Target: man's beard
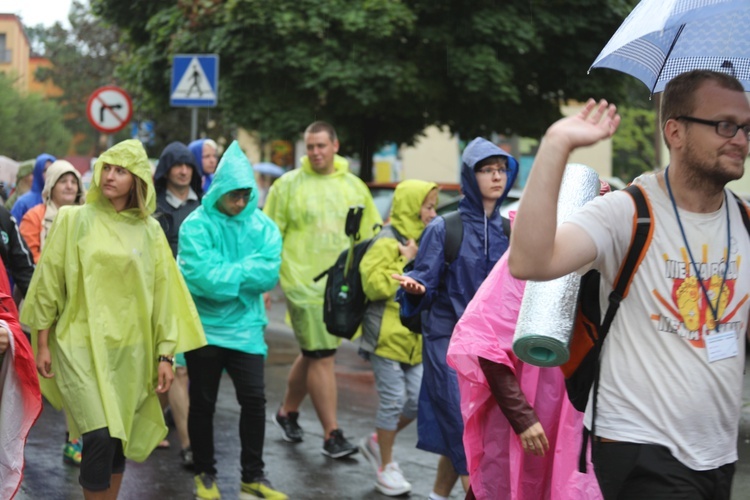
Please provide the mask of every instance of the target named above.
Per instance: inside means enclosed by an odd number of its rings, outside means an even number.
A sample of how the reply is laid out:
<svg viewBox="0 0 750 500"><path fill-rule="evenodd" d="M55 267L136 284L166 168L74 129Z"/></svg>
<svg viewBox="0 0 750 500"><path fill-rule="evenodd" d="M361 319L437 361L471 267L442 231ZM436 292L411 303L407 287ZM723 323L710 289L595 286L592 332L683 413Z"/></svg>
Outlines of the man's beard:
<svg viewBox="0 0 750 500"><path fill-rule="evenodd" d="M738 174L730 167L722 165L721 156L710 159L702 158L696 153L696 149L689 142L686 152L684 162L684 172L686 181L691 188L714 193L722 191L728 182L741 178L744 172L744 168Z"/></svg>

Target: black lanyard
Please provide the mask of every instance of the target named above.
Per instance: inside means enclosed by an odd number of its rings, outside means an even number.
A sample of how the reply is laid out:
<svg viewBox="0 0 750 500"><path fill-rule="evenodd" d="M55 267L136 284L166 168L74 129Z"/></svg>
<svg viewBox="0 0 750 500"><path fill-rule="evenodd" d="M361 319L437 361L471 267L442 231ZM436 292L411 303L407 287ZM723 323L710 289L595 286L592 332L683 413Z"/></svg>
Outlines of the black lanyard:
<svg viewBox="0 0 750 500"><path fill-rule="evenodd" d="M724 203L726 215L727 233L727 240L725 269L718 295L716 301L716 306L713 305L710 299L706 288L698 268L687 240L685 231L681 221L675 199L673 195L668 177L668 173L669 165L664 172L665 182L675 215L682 235L683 241L688 252L692 266L695 271L696 278L700 285L709 308L713 315L716 325L720 323L718 312L721 295L726 282L726 279L729 266L729 255L731 240L731 231L729 215L728 202L725 195Z"/></svg>

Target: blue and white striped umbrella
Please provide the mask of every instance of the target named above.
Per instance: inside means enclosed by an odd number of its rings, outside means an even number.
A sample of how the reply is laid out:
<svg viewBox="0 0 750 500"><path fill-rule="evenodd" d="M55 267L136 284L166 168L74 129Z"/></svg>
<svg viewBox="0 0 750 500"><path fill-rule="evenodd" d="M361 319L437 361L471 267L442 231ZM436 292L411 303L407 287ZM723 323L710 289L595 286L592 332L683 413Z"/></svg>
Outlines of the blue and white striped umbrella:
<svg viewBox="0 0 750 500"><path fill-rule="evenodd" d="M741 81L746 90L750 91L750 0L642 0L626 19L593 63L591 68L611 68L631 75L641 80L654 94L663 91L666 83L679 74L696 69L706 69L725 72L734 76Z"/></svg>

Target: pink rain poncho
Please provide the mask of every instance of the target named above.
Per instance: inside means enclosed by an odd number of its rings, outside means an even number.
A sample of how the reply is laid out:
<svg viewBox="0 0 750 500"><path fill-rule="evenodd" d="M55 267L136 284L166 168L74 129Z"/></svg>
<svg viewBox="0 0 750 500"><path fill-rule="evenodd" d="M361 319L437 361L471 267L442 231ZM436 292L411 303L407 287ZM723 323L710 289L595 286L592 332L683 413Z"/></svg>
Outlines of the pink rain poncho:
<svg viewBox="0 0 750 500"><path fill-rule="evenodd" d="M587 467L588 475L577 471L584 415L573 408L567 397L563 375L559 368L541 368L521 362L512 351L512 341L526 282L512 277L508 268L506 252L480 287L454 330L447 356L448 364L457 371L461 398L461 410L465 426L463 439L472 489L477 499L500 500L504 499L521 500L568 499L573 500L602 498L591 464ZM514 373L526 398L535 411L550 443L550 448L543 458L525 453L519 440L490 391L488 383L478 361L478 356L509 367Z"/></svg>

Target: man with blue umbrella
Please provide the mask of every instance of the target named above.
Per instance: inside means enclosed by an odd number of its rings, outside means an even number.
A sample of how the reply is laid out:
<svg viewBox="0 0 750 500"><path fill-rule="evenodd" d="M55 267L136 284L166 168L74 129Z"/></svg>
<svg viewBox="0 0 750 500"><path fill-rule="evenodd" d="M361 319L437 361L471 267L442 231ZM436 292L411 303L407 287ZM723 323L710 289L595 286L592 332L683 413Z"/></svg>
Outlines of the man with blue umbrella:
<svg viewBox="0 0 750 500"><path fill-rule="evenodd" d="M671 159L668 169L633 180L645 193L652 209L653 238L602 347L596 409L590 396L584 425L589 429L595 426L592 451L596 475L605 499L678 498L729 499L737 454L736 447L741 406L746 337L750 310L750 274L740 272L740 263L750 258L750 239L742 217L747 207L724 188L727 182L742 178L750 134L750 105L738 79L714 71L699 70L681 74L667 83L662 99L661 126ZM630 243L636 221L633 201L624 191L594 199L557 228L556 207L563 170L571 152L612 136L621 121L614 105L590 100L578 115L558 121L548 129L541 144L516 218L509 258L511 273L520 279L547 280L595 268L602 274L601 303L604 307Z"/></svg>

